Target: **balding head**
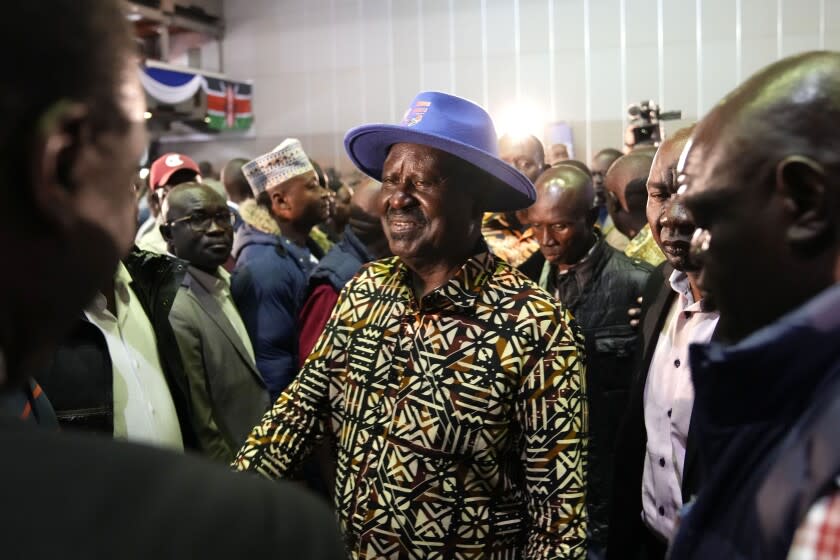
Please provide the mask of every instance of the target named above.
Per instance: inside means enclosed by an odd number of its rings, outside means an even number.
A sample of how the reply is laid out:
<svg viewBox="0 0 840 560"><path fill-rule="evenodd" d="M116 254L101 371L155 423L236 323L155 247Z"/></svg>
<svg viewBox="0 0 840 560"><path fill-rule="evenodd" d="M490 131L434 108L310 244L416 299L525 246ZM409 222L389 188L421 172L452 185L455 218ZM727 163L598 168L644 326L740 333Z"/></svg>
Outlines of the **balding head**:
<svg viewBox="0 0 840 560"><path fill-rule="evenodd" d="M840 244L840 95L840 53L814 52L784 59L760 71L724 99L699 123L679 167L686 192L684 201L698 225L709 232L701 260L703 268L703 287L720 307L722 331L735 341L794 309L840 279L840 262L837 255Z"/></svg>
<svg viewBox="0 0 840 560"><path fill-rule="evenodd" d="M615 160L605 176L605 187L607 195L607 208L617 229L629 238L634 238L647 222L645 210L647 198L646 184L653 158L651 154L634 152Z"/></svg>
<svg viewBox="0 0 840 560"><path fill-rule="evenodd" d="M513 166L525 175L534 183L545 167L545 155L543 146L539 139L532 135L522 136L506 135L501 136L498 142L500 159Z"/></svg>
<svg viewBox="0 0 840 560"><path fill-rule="evenodd" d="M617 149L609 148L605 148L596 153L593 157L590 167L593 173L599 173L602 175L606 174L606 173L609 168L618 158L622 157L623 153Z"/></svg>
<svg viewBox="0 0 840 560"><path fill-rule="evenodd" d="M243 158L236 158L229 161L223 168L221 174L221 180L230 200L236 204L240 204L246 200L254 197L253 191L242 170L243 166L250 160Z"/></svg>
<svg viewBox="0 0 840 560"><path fill-rule="evenodd" d="M577 166L565 162L548 169L539 177L536 186L538 197L538 204L541 196L544 201L556 201L562 198L564 206L568 206L576 215L588 214L594 204L594 192L591 177Z"/></svg>
<svg viewBox="0 0 840 560"><path fill-rule="evenodd" d="M526 217L534 232L544 255L549 262L560 267L567 267L575 264L586 254L594 241L593 229L598 210L594 206L594 190L591 178L576 166L560 164L548 169L538 179L536 184L537 198L536 203L528 209Z"/></svg>

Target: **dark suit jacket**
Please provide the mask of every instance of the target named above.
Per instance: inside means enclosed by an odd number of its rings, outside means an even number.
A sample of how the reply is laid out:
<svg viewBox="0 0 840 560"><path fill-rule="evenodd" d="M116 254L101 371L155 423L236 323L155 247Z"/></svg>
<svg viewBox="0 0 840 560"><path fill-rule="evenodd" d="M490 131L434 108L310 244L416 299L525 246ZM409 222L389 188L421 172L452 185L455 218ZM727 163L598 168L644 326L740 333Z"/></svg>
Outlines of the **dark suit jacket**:
<svg viewBox="0 0 840 560"><path fill-rule="evenodd" d="M642 504L641 489L647 440L644 418L644 390L650 365L660 333L676 295L668 281L673 269L666 261L652 272L643 295L643 311L639 326L641 339L638 347L636 372L624 418L619 433L615 450L616 464L612 491L613 499L609 530L607 559L612 560L623 560L643 557L641 550L647 529L641 519ZM687 439L682 488L683 502L687 503L697 492L699 484L696 438L692 433L693 422L691 422Z"/></svg>
<svg viewBox="0 0 840 560"><path fill-rule="evenodd" d="M215 297L188 271L175 298L170 315L170 320L175 334L189 387L193 427L198 437L199 447L206 455L217 458L227 463L231 462L253 427L257 424L268 407L269 399L266 387L241 338L237 334Z"/></svg>
<svg viewBox="0 0 840 560"><path fill-rule="evenodd" d="M0 487L3 497L0 507L0 555L4 560L83 559L290 558L336 560L345 557L335 521L328 508L296 485L265 481L253 476L233 473L206 460L124 442L115 442L98 435L52 432L5 419L0 421L0 447L6 460L0 462Z"/></svg>

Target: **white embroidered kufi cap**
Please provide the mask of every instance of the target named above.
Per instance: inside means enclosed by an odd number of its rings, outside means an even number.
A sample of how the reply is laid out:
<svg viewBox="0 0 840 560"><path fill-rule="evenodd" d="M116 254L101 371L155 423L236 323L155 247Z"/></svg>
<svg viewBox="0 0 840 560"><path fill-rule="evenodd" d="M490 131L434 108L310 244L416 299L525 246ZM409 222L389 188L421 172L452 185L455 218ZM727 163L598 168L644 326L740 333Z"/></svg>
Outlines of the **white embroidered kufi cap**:
<svg viewBox="0 0 840 560"><path fill-rule="evenodd" d="M243 166L242 170L253 191L257 195L267 189L280 184L295 177L314 170L314 169L299 140L292 138L288 138L270 152L260 156L250 161Z"/></svg>

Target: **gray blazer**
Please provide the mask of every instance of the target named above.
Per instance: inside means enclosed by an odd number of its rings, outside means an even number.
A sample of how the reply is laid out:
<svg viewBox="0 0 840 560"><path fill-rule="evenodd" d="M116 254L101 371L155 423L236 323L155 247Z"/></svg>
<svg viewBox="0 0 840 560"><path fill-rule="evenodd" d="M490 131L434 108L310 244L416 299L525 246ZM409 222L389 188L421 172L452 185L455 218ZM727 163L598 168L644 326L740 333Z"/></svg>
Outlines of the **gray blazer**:
<svg viewBox="0 0 840 560"><path fill-rule="evenodd" d="M170 312L170 319L178 344L189 386L191 419L203 453L227 462L232 461L251 430L259 421L269 406L269 398L265 384L241 340L215 298L188 272L184 277Z"/></svg>

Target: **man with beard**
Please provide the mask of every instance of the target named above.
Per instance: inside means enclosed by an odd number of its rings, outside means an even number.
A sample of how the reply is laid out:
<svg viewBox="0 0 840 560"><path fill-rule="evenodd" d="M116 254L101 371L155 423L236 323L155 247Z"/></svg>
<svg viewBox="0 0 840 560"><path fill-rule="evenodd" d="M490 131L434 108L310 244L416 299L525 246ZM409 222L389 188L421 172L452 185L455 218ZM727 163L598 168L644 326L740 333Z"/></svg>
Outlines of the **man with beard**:
<svg viewBox="0 0 840 560"><path fill-rule="evenodd" d="M9 3L0 26L0 46L16 55L0 79L0 111L5 125L0 133L0 242L20 270L0 275L0 387L5 396L19 391L97 292L113 276L118 263L132 245L136 207L130 181L146 143L144 95L132 55L135 50L121 4L112 0L52 0L47 10L42 3ZM267 484L234 475L197 458L98 437L39 430L4 414L0 420L0 445L4 459L0 466L2 554L4 558L55 559L267 557L280 549L297 558L341 558L329 513L298 489Z"/></svg>
<svg viewBox="0 0 840 560"><path fill-rule="evenodd" d="M594 204L594 190L590 177L578 168L562 163L544 172L536 182L537 200L527 211L527 220L534 231L545 259L539 285L566 305L581 326L587 345L587 393L590 409L590 441L587 478L587 504L590 532L590 549L593 556L603 557L608 529L610 488L614 461L613 451L621 411L625 408L627 395L633 376L633 356L637 340L636 331L627 323L627 309L634 306L652 269L647 263L632 259L608 245L595 225L598 209Z"/></svg>
<svg viewBox="0 0 840 560"><path fill-rule="evenodd" d="M297 320L308 277L323 253L310 237L311 229L327 217L329 192L321 186L315 169L297 139L287 139L274 150L251 161L243 167L243 172L257 195L256 202L263 217L259 223L243 211L242 215L246 221L237 234L233 251L237 262L231 281L231 292L254 347L257 366L265 381L273 400L292 382L298 368Z"/></svg>
<svg viewBox="0 0 840 560"><path fill-rule="evenodd" d="M695 227L685 208L676 195L675 169L681 152L691 133L691 129L682 129L664 141L656 153L647 183L647 217L653 237L666 256L667 261L654 270L644 292L638 352L639 370L617 440L616 455L623 465L615 470L608 550L609 559L664 558L666 547L674 535L680 510L698 490L698 468L692 417L694 392L688 365L688 348L690 344L709 341L717 325L718 315L706 309L697 282L696 266L689 257L689 244Z"/></svg>
<svg viewBox="0 0 840 560"><path fill-rule="evenodd" d="M673 559L730 558L773 560L838 557L840 502L840 449L836 437L840 418L840 204L840 53L812 52L784 59L758 72L729 95L699 122L678 170L685 203L698 225L692 247L703 268L698 284L719 309L722 342L692 348L691 358L696 396L697 446L705 478L698 498L683 517L671 551Z"/></svg>
<svg viewBox="0 0 840 560"><path fill-rule="evenodd" d="M245 326L233 302L230 292L230 275L222 268L232 247L234 217L222 196L206 185L195 183L185 183L174 188L166 198L163 209L165 218L162 233L171 253L189 263L171 309L169 317L182 361L189 394L191 424L201 453L229 464L253 425L268 408L268 394L262 378L256 368L253 348Z"/></svg>
<svg viewBox="0 0 840 560"><path fill-rule="evenodd" d="M362 171L383 183L379 201L386 236L394 257L370 263L344 288L324 331L298 377L254 430L237 458L236 468L274 478L285 478L326 434L335 436L337 457L336 508L353 558L408 557L584 558L586 554L586 521L583 465L586 439L582 338L568 311L505 262L489 252L479 230L484 211L514 212L535 201L532 181L497 157L496 136L490 115L473 103L447 94L428 92L417 95L400 125L372 124L350 130L344 140L348 155Z"/></svg>

